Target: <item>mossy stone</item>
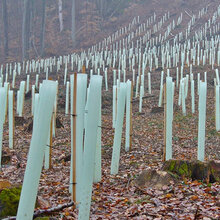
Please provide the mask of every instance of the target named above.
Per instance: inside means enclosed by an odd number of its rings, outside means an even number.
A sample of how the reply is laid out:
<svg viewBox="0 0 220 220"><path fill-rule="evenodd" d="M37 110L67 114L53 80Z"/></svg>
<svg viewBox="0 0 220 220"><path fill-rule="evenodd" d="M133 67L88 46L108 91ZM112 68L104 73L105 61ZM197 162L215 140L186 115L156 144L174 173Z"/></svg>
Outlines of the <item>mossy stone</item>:
<svg viewBox="0 0 220 220"><path fill-rule="evenodd" d="M173 160L171 161L170 162L169 171L172 172L174 170L176 162L177 161Z"/></svg>
<svg viewBox="0 0 220 220"><path fill-rule="evenodd" d="M213 161L212 160L209 164L210 168L210 182L219 182L220 184L220 165L216 163Z"/></svg>
<svg viewBox="0 0 220 220"><path fill-rule="evenodd" d="M0 192L0 217L14 216L17 214L17 210L19 202L21 191L21 187L15 187L13 188L5 189Z"/></svg>
<svg viewBox="0 0 220 220"><path fill-rule="evenodd" d="M190 164L186 161L172 160L170 160L166 169L165 170L173 173L179 175L177 176L181 176L190 177L191 173L190 172L190 166L189 168Z"/></svg>
<svg viewBox="0 0 220 220"><path fill-rule="evenodd" d="M188 166L186 162L184 162L181 164L180 165L178 169L178 173L182 176L189 176L189 171Z"/></svg>
<svg viewBox="0 0 220 220"><path fill-rule="evenodd" d="M198 161L194 161L174 160L168 160L170 161L165 161L164 165L162 169L163 170L172 173L181 177L191 178L193 181L196 180L204 181L213 183L214 182L219 182L220 180L220 163L217 163L213 161L202 162L197 160Z"/></svg>

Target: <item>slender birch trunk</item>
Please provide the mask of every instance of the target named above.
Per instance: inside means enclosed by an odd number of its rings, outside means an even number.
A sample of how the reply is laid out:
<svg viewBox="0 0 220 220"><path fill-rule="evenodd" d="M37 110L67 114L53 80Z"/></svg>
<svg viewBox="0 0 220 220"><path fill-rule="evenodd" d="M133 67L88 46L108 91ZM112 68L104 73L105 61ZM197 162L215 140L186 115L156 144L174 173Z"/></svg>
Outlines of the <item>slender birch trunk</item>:
<svg viewBox="0 0 220 220"><path fill-rule="evenodd" d="M64 31L63 30L63 20L62 5L62 0L58 0L59 15L59 20L60 28L60 32Z"/></svg>

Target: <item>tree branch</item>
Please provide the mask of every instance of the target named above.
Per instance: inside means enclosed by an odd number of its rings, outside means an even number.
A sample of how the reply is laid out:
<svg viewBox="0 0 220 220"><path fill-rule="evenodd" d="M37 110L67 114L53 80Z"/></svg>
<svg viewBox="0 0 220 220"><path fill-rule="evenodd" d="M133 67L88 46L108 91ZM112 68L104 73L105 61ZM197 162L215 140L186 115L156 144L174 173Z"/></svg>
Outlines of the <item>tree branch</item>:
<svg viewBox="0 0 220 220"><path fill-rule="evenodd" d="M47 214L48 215L54 212L60 211L64 209L65 208L66 208L70 207L74 205L74 202L69 202L69 203L58 205L57 207L53 207L48 209L42 209L35 211L33 217L35 218L43 214ZM12 217L5 218L2 220L16 220L16 216L14 216Z"/></svg>
<svg viewBox="0 0 220 220"><path fill-rule="evenodd" d="M192 14L191 16L185 9L185 13L192 18Z"/></svg>

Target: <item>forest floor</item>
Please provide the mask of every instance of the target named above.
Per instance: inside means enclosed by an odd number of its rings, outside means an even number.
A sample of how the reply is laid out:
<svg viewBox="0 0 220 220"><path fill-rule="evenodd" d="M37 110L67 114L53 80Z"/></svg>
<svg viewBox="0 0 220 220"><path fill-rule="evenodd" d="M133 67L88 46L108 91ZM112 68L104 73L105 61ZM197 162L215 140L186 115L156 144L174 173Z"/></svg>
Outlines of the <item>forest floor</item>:
<svg viewBox="0 0 220 220"><path fill-rule="evenodd" d="M151 109L158 106L160 72L155 70L152 76L152 96L149 96L146 89L143 101L142 113L138 113L139 103L139 99L134 99L133 106L133 124L132 147L131 152L125 152L124 147L124 134L122 140L119 171L118 175L110 175L110 168L114 135L114 131L112 128L112 91L103 91L102 123L102 182L93 185L93 190L91 210L91 219L207 219L220 219L220 187L219 183L206 184L202 182L189 180L185 178L177 183L172 183L164 186L160 189L149 187L141 191L135 186L134 181L139 174L144 170L151 168L160 169L163 164L164 128L164 112L156 113L151 113ZM52 155L52 169L42 171L39 188L38 195L43 202L43 208L56 206L70 201L69 186L70 162L63 159L70 154L70 117L64 115L63 103L65 102L64 88L61 84L58 102L58 115L64 127L57 130L56 136L53 140ZM187 101L187 115L183 116L177 100L178 100L177 91L175 97L173 127L173 158L184 160L196 160L197 156L198 114L198 97L196 94L196 110L195 114L191 114L191 104L190 91L189 89ZM2 166L0 173L1 179L6 179L14 185L21 185L23 180L26 163L32 132L25 131L30 117L30 109L31 99L25 100L25 123L15 127L15 143L13 151L8 148L8 127L6 122L4 131L3 144L3 155L11 155L11 162ZM206 160L211 160L220 161L220 133L215 131L214 87L211 83L215 72L210 70L208 73L208 84L206 130ZM78 213L70 207L64 210L54 214L55 219L75 219Z"/></svg>

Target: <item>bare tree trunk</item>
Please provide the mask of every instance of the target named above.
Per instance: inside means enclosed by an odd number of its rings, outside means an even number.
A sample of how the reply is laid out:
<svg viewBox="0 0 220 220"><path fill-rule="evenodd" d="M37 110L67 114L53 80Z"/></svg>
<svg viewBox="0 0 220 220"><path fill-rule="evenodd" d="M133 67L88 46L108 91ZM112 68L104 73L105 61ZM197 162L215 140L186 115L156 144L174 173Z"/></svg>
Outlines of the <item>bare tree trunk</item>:
<svg viewBox="0 0 220 220"><path fill-rule="evenodd" d="M64 31L63 30L63 19L62 6L62 0L58 0L59 12L59 18L60 28L60 32Z"/></svg>
<svg viewBox="0 0 220 220"><path fill-rule="evenodd" d="M2 12L3 16L4 32L4 52L6 58L8 55L8 16L7 5L6 0L3 0L3 5L2 10L3 8Z"/></svg>
<svg viewBox="0 0 220 220"><path fill-rule="evenodd" d="M45 23L46 19L46 0L42 0L42 16L41 31L40 39L41 45L41 55L45 54L44 53L45 43L45 25L46 21Z"/></svg>
<svg viewBox="0 0 220 220"><path fill-rule="evenodd" d="M23 16L22 33L22 54L23 60L27 58L28 58L29 54L29 47L30 31L30 0L24 0L24 9Z"/></svg>
<svg viewBox="0 0 220 220"><path fill-rule="evenodd" d="M30 46L33 48L36 55L39 56L37 49L35 45L35 30L34 28L36 23L35 19L36 13L36 8L37 4L36 4L35 0L31 0L31 13L30 18L31 16L30 29L31 30L30 33L31 31L30 36L31 34L30 41Z"/></svg>
<svg viewBox="0 0 220 220"><path fill-rule="evenodd" d="M103 17L106 17L108 5L108 2L105 0L103 0Z"/></svg>
<svg viewBox="0 0 220 220"><path fill-rule="evenodd" d="M76 28L75 13L75 0L72 0L72 22L71 35L74 48L76 44Z"/></svg>
<svg viewBox="0 0 220 220"><path fill-rule="evenodd" d="M34 1L36 0L32 0L32 6L33 10L32 15L33 13L33 17L34 19L36 15L36 11L37 3Z"/></svg>
<svg viewBox="0 0 220 220"><path fill-rule="evenodd" d="M104 14L104 0L100 0L100 8L102 19L104 16L103 17Z"/></svg>
<svg viewBox="0 0 220 220"><path fill-rule="evenodd" d="M29 43L28 48L31 48L32 44L34 38L33 27L34 13L33 15L34 9L34 0L30 0L30 16L29 31L30 29L29 34Z"/></svg>
<svg viewBox="0 0 220 220"><path fill-rule="evenodd" d="M107 1L105 0L96 0L96 4L102 18L103 20L106 14L107 5Z"/></svg>

